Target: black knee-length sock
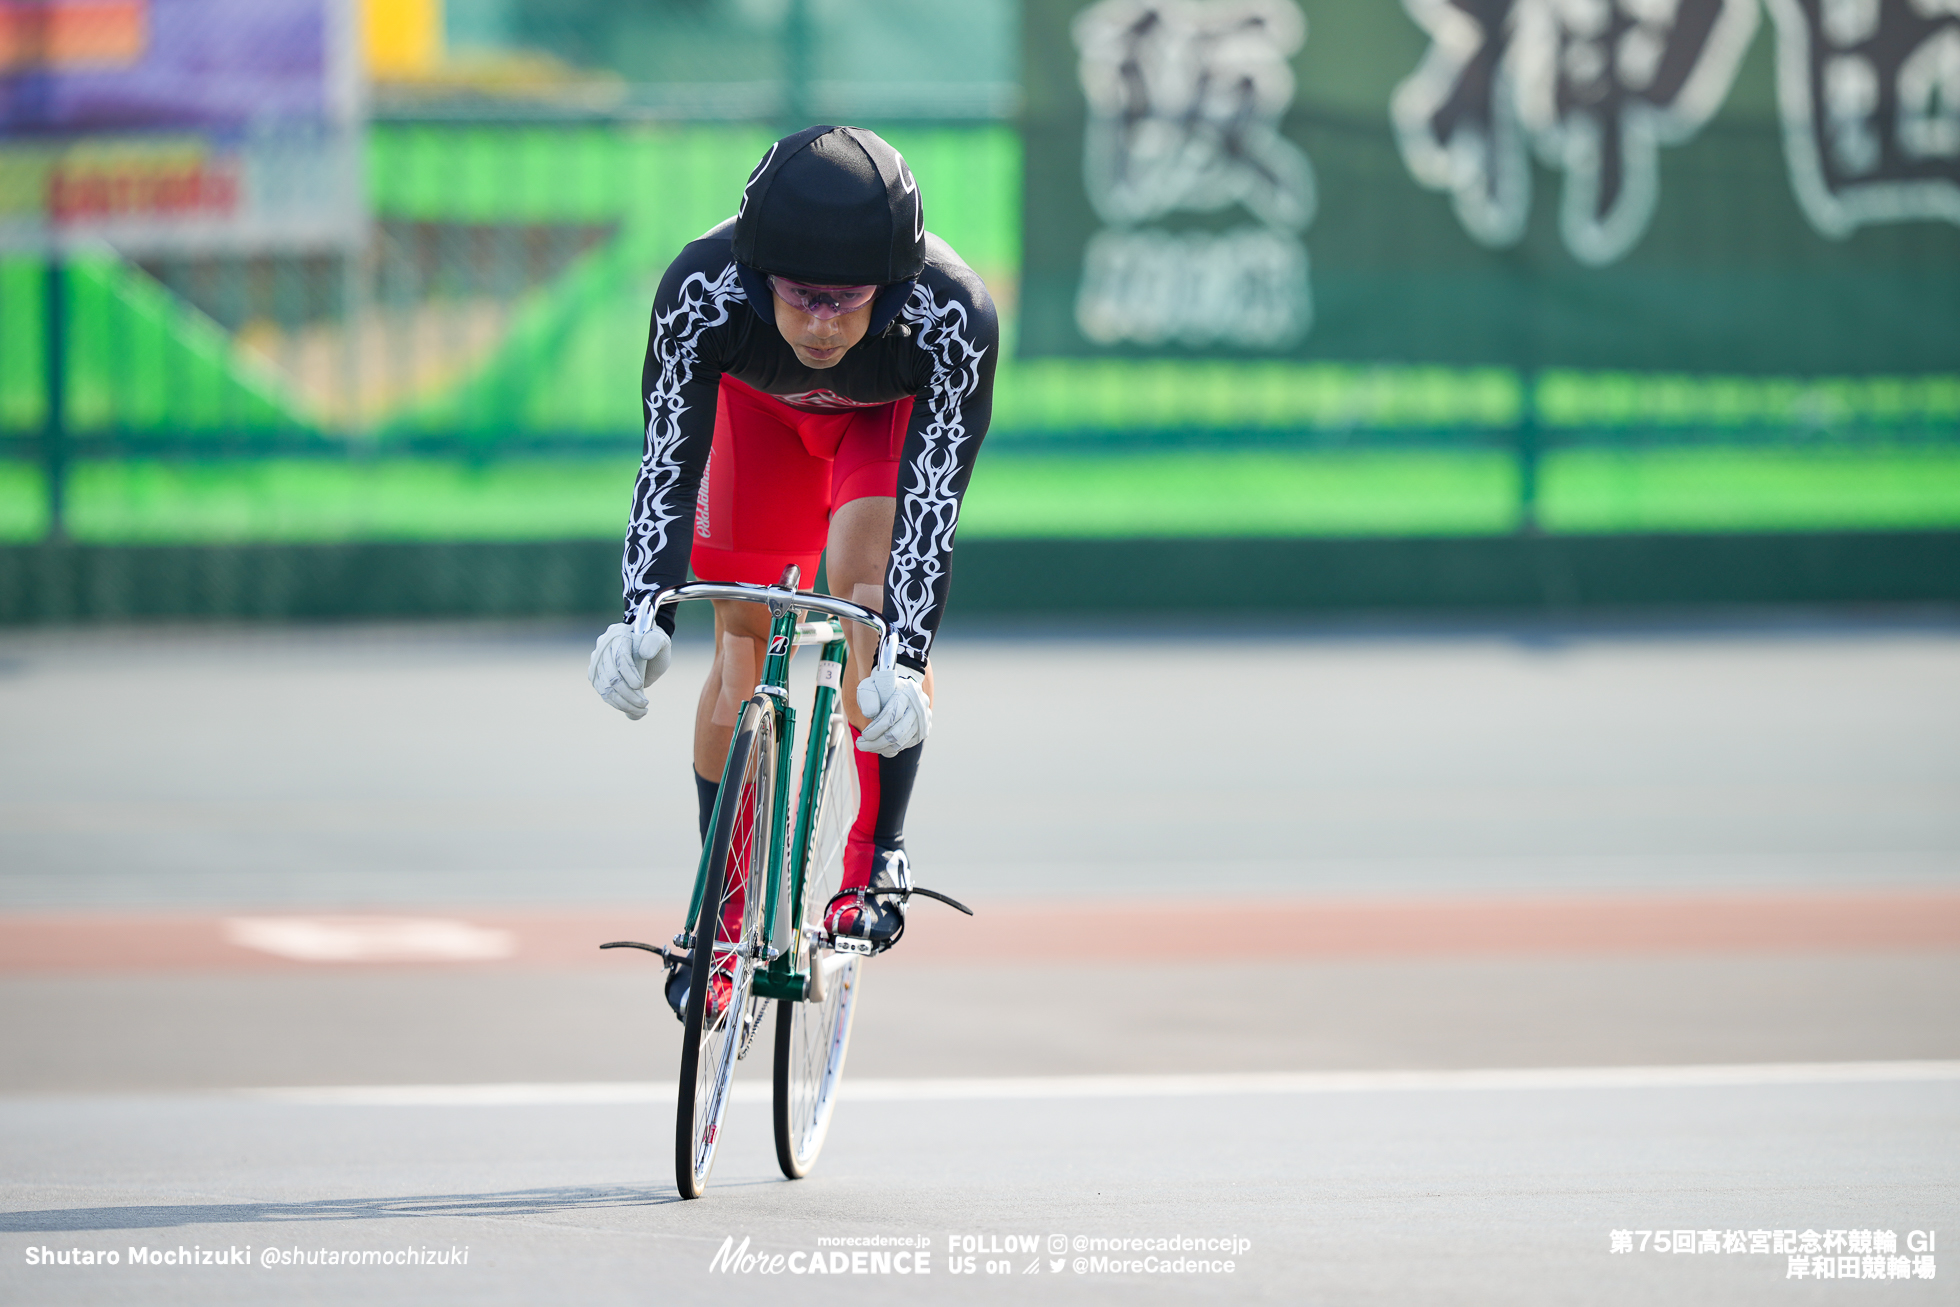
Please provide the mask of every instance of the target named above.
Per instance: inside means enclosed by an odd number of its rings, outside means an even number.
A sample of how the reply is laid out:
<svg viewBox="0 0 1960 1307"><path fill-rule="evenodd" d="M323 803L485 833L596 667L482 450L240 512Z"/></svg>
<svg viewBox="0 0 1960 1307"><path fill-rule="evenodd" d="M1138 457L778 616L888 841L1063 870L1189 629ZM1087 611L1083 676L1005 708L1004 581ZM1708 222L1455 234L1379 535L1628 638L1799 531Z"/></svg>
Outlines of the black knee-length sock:
<svg viewBox="0 0 1960 1307"><path fill-rule="evenodd" d="M696 770L693 774L697 788L698 816L701 841L705 844L709 833L719 789L719 781L702 777Z"/></svg>

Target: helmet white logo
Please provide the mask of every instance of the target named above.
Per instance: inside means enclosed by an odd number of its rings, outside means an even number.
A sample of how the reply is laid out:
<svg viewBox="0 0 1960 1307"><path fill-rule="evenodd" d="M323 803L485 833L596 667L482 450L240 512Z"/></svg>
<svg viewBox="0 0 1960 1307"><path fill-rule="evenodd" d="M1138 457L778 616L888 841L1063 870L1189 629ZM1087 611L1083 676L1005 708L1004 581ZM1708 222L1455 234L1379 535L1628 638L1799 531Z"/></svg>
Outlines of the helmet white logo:
<svg viewBox="0 0 1960 1307"><path fill-rule="evenodd" d="M909 168L901 155L897 155L898 170L902 193L912 198L912 206L914 218L914 240L923 240L923 225L922 204L918 198L916 183Z"/></svg>
<svg viewBox="0 0 1960 1307"><path fill-rule="evenodd" d="M771 145L768 151L752 173L744 188L742 200L737 213L738 218L745 214L747 205L751 197L751 192L756 182L766 171L780 145L780 141Z"/></svg>

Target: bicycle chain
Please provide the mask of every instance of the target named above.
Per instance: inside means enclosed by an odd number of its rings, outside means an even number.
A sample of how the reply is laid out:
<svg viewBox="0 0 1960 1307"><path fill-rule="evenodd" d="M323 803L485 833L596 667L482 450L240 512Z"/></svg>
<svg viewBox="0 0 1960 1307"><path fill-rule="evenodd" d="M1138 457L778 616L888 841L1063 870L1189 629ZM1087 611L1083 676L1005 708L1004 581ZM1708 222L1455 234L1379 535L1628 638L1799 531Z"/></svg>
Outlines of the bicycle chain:
<svg viewBox="0 0 1960 1307"><path fill-rule="evenodd" d="M738 1061L746 1058L764 1021L763 1015L766 1010L767 999L756 1003L754 1010L754 1019L745 1033L737 1057Z"/></svg>

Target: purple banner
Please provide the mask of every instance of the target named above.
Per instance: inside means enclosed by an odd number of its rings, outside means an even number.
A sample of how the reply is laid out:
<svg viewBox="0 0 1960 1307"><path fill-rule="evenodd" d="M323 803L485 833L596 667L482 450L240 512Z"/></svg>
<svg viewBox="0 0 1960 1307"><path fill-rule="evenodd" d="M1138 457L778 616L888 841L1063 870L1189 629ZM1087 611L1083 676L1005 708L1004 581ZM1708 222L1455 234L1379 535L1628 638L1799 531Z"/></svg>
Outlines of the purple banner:
<svg viewBox="0 0 1960 1307"><path fill-rule="evenodd" d="M0 246L23 248L98 238L124 251L344 245L360 239L358 74L354 64L351 0L0 0L0 188Z"/></svg>
<svg viewBox="0 0 1960 1307"><path fill-rule="evenodd" d="M324 0L52 0L0 0L0 23L13 32L6 76L0 78L0 126L11 132L66 132L166 128L240 128L267 120L330 119L344 112L334 95L328 8Z"/></svg>

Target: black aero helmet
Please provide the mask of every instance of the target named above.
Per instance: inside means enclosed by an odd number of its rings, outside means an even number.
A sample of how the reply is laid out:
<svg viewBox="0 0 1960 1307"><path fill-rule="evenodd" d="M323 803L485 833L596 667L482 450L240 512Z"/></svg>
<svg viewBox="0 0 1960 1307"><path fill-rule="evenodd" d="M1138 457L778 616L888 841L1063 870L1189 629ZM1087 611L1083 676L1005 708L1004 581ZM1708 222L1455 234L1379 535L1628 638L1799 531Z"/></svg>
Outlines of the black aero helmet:
<svg viewBox="0 0 1960 1307"><path fill-rule="evenodd" d="M910 171L899 153L875 133L855 127L815 126L781 139L768 149L747 183L732 235L734 259L759 271L811 283L841 285L889 285L916 279L924 266L924 233L920 195Z"/></svg>

